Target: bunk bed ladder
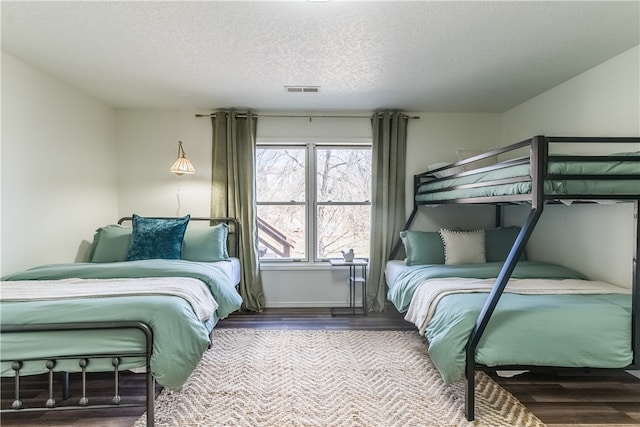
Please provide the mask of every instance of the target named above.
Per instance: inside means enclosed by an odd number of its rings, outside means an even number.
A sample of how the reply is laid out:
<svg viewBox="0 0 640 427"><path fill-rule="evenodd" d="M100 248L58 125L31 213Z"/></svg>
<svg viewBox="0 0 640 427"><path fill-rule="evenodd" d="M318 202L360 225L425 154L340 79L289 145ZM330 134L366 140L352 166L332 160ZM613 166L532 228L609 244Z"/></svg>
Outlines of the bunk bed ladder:
<svg viewBox="0 0 640 427"><path fill-rule="evenodd" d="M533 183L532 190L531 209L515 241L477 320L466 347L465 388L465 414L468 421L473 421L475 417L475 374L476 368L475 351L494 310L511 276L542 213L544 204L543 188L547 167L546 161L548 150L548 140L543 136L535 136L531 142L531 168L537 171L532 175L538 178Z"/></svg>

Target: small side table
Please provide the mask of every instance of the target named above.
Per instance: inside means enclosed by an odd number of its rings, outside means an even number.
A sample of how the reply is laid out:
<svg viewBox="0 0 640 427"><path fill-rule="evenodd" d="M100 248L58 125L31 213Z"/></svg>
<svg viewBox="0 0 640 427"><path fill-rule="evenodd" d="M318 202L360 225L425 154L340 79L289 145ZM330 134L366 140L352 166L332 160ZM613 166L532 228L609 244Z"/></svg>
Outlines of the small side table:
<svg viewBox="0 0 640 427"><path fill-rule="evenodd" d="M349 307L335 307L331 308L331 316L342 315L367 315L366 298L367 273L368 261L364 259L355 259L350 262L345 261L341 259L330 259L331 267L349 267L349 273L348 281L349 289ZM362 303L360 307L356 306L355 296L357 284L360 284L362 288ZM358 275L358 266L360 270Z"/></svg>

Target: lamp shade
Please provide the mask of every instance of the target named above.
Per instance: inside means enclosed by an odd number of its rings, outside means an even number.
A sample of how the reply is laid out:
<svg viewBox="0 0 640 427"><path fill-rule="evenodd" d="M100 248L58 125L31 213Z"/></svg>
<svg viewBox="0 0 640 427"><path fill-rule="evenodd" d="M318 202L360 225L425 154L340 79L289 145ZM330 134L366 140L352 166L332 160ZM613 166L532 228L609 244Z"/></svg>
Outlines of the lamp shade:
<svg viewBox="0 0 640 427"><path fill-rule="evenodd" d="M190 174L195 174L195 169L189 160L186 156L181 143L183 142L179 141L178 150L178 157L174 164L170 167L170 172L177 174L175 175Z"/></svg>

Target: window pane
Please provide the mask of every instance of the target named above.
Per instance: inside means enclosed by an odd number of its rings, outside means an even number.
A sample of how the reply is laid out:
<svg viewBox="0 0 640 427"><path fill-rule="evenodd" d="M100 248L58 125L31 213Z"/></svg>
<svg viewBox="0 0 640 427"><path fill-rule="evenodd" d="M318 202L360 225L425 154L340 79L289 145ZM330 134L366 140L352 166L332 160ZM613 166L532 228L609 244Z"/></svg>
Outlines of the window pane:
<svg viewBox="0 0 640 427"><path fill-rule="evenodd" d="M291 258L298 259L304 259L306 243L305 207L298 205L257 205L258 227L258 234L260 259L287 259Z"/></svg>
<svg viewBox="0 0 640 427"><path fill-rule="evenodd" d="M356 148L332 148L318 148L316 152L317 164L316 185L318 202L362 202L371 200L371 162L372 156L370 147Z"/></svg>
<svg viewBox="0 0 640 427"><path fill-rule="evenodd" d="M371 206L367 205L358 205L354 206L344 205L318 206L318 221L317 250L319 259L343 257L341 251L353 248L357 258L369 257Z"/></svg>
<svg viewBox="0 0 640 427"><path fill-rule="evenodd" d="M256 189L258 202L305 202L305 148L256 148Z"/></svg>

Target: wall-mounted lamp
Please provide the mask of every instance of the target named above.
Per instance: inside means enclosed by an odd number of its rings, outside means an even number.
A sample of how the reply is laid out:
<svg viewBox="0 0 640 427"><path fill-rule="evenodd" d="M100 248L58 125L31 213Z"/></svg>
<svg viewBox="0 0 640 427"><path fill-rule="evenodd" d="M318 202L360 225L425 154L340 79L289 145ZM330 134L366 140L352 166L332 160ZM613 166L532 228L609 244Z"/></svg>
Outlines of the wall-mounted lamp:
<svg viewBox="0 0 640 427"><path fill-rule="evenodd" d="M191 163L186 157L181 140L178 143L178 158L175 162L170 168L170 172L177 174L175 175L190 174L195 174L195 169Z"/></svg>

